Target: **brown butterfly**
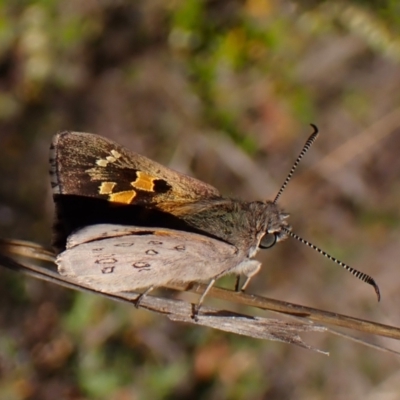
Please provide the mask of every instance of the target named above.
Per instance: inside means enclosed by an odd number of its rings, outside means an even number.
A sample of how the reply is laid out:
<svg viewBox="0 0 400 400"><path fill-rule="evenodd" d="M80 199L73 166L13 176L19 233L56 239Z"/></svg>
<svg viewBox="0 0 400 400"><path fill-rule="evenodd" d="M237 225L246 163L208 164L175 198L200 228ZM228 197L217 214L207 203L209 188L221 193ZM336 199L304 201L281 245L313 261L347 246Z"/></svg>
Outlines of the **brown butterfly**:
<svg viewBox="0 0 400 400"><path fill-rule="evenodd" d="M103 292L116 292L147 288L146 293L154 287L165 286L173 282L209 281L207 289L199 301L199 306L208 291L219 277L231 273L247 278L240 290L245 289L253 276L259 271L262 264L253 258L259 249L269 248L290 236L313 248L340 265L362 280L372 285L380 299L379 288L372 278L333 258L315 246L293 233L287 222L288 215L278 207L277 202L301 159L317 137L318 129L313 125L314 131L307 141L284 183L273 201L260 201L248 202L224 197L213 187L196 179L172 170L100 136L88 133L64 132L55 136L51 149L51 179L57 215L55 246L60 250L65 250L57 258L60 273Z"/></svg>

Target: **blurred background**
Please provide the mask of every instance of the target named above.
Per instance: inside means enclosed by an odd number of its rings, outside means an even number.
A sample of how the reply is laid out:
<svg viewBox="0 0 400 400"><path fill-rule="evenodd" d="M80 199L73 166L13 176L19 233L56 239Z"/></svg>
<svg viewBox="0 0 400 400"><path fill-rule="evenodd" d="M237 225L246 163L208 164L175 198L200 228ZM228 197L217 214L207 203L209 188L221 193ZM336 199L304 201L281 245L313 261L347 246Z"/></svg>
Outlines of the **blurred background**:
<svg viewBox="0 0 400 400"><path fill-rule="evenodd" d="M53 209L48 174L48 148L53 134L61 130L87 131L103 135L162 163L210 183L226 195L251 200L273 198L315 123L320 129L321 135L305 158L279 203L290 213L294 231L346 263L373 276L380 285L383 300L377 304L373 289L305 246L291 239L258 255L264 267L249 287L249 292L400 327L399 225L400 187L400 3L394 0L370 1L169 0L5 1L0 2L0 236L30 240L46 245L50 244ZM332 354L328 357L286 344L250 339L203 328L170 322L166 318L92 295L75 292L0 269L0 393L2 399L269 399L397 399L400 392L399 359L328 334L306 337L307 341ZM248 312L240 307L207 299L213 306ZM400 350L400 344L379 338L373 342ZM234 278L224 281L233 286Z"/></svg>

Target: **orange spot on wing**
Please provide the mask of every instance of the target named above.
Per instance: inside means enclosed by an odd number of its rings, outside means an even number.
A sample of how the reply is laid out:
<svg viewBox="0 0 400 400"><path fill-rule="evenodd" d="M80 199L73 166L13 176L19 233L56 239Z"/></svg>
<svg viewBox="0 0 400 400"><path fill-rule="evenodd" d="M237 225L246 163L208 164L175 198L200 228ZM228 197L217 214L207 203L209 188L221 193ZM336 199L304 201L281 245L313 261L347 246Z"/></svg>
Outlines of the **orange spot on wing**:
<svg viewBox="0 0 400 400"><path fill-rule="evenodd" d="M132 190L133 191L124 191L116 193L110 194L109 199L109 201L119 203L127 204L131 204L132 200L135 198L136 194L136 192Z"/></svg>
<svg viewBox="0 0 400 400"><path fill-rule="evenodd" d="M154 181L157 179L143 172L139 171L137 173L137 179L133 182L131 182L131 185L137 189L138 189L151 192L154 191Z"/></svg>
<svg viewBox="0 0 400 400"><path fill-rule="evenodd" d="M112 182L102 182L99 188L99 194L111 194L113 189L116 185L116 183Z"/></svg>

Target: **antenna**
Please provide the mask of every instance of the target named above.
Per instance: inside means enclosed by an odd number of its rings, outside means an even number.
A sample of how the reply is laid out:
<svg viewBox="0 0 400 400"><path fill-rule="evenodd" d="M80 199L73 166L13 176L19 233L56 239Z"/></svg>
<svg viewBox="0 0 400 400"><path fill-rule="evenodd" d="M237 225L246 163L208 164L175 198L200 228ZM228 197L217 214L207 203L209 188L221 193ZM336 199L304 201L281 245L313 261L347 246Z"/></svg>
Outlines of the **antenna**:
<svg viewBox="0 0 400 400"><path fill-rule="evenodd" d="M357 278L364 282L368 283L374 287L378 300L379 302L381 297L379 288L374 279L370 276L353 268L330 255L316 246L292 232L288 229L284 227L281 228L291 237L310 247L327 258L336 263L345 269Z"/></svg>
<svg viewBox="0 0 400 400"><path fill-rule="evenodd" d="M273 202L275 205L282 194L291 178L299 163L311 146L315 141L318 136L318 129L316 125L312 124L310 124L314 131L309 137L307 140L300 153L293 165L290 171L281 187L278 192Z"/></svg>
<svg viewBox="0 0 400 400"><path fill-rule="evenodd" d="M374 279L370 276L353 268L337 259L333 257L318 247L297 235L283 225L281 228L289 236L295 239L308 246L332 261L339 265L343 268L362 281L367 283L374 287L378 300L379 302L381 297L379 288ZM277 194L273 202L275 205L286 187L298 165L301 160L308 150L318 137L318 128L314 124L310 124L314 130L307 140L302 149L280 189Z"/></svg>

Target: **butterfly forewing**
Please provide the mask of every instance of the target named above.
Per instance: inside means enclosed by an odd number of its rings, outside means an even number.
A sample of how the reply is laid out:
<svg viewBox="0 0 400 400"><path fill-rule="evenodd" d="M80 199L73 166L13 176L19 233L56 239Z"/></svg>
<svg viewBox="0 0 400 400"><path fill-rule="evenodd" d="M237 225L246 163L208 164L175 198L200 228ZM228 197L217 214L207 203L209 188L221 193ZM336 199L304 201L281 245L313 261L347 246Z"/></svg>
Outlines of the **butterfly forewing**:
<svg viewBox="0 0 400 400"><path fill-rule="evenodd" d="M76 195L102 199L118 204L159 205L162 210L161 203L184 203L219 197L219 192L212 186L188 176L174 171L130 150L126 149L110 140L94 134L74 132L65 132L57 134L54 138L51 149L51 178L54 195Z"/></svg>

